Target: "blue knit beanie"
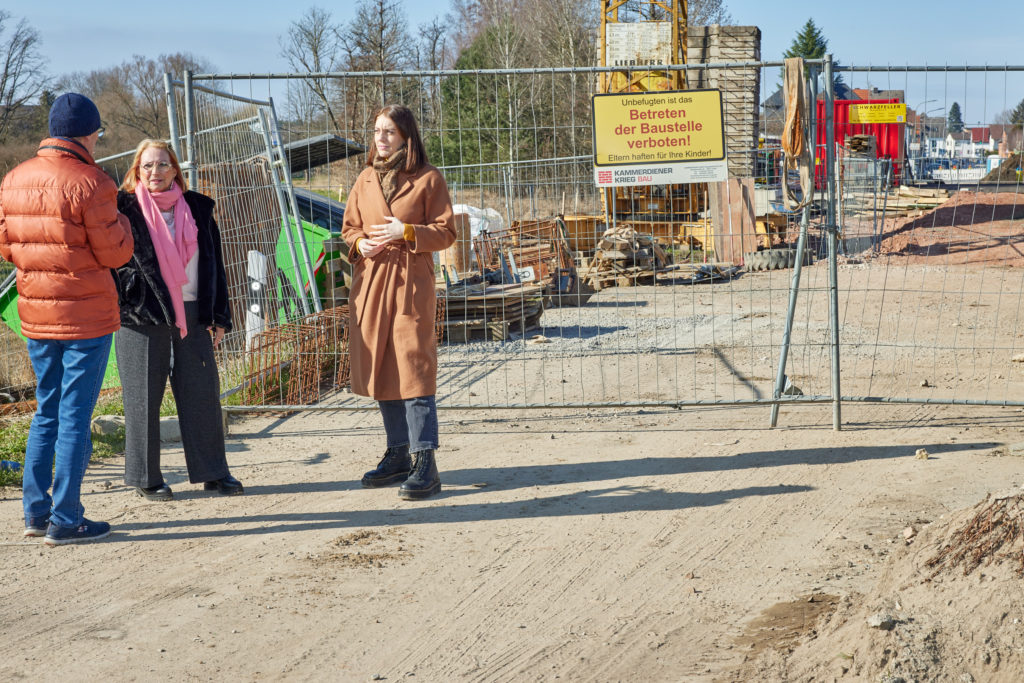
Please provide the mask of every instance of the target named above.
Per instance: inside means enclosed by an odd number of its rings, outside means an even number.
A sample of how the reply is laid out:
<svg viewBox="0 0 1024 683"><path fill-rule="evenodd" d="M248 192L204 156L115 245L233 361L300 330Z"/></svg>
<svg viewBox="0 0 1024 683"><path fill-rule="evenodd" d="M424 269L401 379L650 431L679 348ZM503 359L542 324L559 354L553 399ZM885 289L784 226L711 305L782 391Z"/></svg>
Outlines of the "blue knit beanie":
<svg viewBox="0 0 1024 683"><path fill-rule="evenodd" d="M102 125L99 111L94 103L86 96L76 93L66 93L55 99L49 113L49 136L54 137L67 137L71 138L88 136L97 131Z"/></svg>

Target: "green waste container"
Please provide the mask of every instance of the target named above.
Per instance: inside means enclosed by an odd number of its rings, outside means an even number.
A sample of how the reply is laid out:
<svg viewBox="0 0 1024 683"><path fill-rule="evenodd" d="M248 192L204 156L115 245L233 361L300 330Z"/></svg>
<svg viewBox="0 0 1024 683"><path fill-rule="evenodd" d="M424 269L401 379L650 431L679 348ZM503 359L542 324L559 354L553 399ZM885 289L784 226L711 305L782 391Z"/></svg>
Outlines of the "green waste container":
<svg viewBox="0 0 1024 683"><path fill-rule="evenodd" d="M18 300L17 288L12 283L10 287L0 295L0 316L5 324L21 338L26 339L21 330L21 323L17 308ZM102 387L106 388L119 387L120 383L117 367L115 350L112 343L109 358Z"/></svg>
<svg viewBox="0 0 1024 683"><path fill-rule="evenodd" d="M327 252L325 246L333 237L340 237L340 233L333 233L328 229L301 219L301 224L314 276L316 291L322 303L326 276L322 267L327 257L336 255ZM292 261L287 232L283 228L276 243L275 254L276 264L295 293L299 292L299 282L301 278L302 290L308 298L310 291L310 284L301 255L301 243L294 237L295 249L300 261L298 265L298 279ZM279 319L283 320L301 315L301 305L290 295L278 290L279 301L289 302L279 310ZM290 217L290 226L294 235L295 220Z"/></svg>

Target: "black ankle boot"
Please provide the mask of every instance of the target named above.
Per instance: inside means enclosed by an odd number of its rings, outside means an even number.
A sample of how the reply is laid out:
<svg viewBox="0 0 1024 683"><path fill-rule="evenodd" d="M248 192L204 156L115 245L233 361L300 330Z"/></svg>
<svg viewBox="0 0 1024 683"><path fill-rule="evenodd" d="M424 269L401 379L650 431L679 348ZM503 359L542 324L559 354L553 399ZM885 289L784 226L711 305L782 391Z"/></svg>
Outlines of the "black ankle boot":
<svg viewBox="0 0 1024 683"><path fill-rule="evenodd" d="M412 464L407 445L393 448L388 448L375 469L364 474L361 481L363 487L370 488L382 487L403 480L408 477Z"/></svg>
<svg viewBox="0 0 1024 683"><path fill-rule="evenodd" d="M415 453L415 461L410 475L400 488L399 495L402 499L411 500L423 499L441 491L441 484L433 450L425 450Z"/></svg>

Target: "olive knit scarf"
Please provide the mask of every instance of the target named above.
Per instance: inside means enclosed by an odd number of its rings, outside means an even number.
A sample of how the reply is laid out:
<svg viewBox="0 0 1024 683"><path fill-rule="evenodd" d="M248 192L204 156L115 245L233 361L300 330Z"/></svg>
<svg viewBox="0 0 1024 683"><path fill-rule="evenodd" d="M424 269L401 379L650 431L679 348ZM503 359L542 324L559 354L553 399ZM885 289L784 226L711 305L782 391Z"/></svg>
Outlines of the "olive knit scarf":
<svg viewBox="0 0 1024 683"><path fill-rule="evenodd" d="M380 158L376 158L373 163L373 167L378 176L385 201L389 203L397 190L398 184L398 176L400 171L404 170L407 154L407 149L403 146L400 150L387 159Z"/></svg>

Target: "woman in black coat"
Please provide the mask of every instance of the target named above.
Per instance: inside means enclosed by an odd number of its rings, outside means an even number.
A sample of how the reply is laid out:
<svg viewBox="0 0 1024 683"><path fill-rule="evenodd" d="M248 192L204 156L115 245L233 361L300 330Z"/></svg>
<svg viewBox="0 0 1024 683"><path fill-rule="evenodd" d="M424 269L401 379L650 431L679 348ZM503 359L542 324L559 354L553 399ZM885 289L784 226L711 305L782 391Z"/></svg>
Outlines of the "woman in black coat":
<svg viewBox="0 0 1024 683"><path fill-rule="evenodd" d="M126 424L125 483L147 500L166 501L174 497L160 470L159 410L169 376L176 405L190 483L203 483L205 489L228 495L244 493L241 483L230 475L226 459L219 396L219 378L213 351L232 326L219 231L213 215L214 201L205 195L189 190L173 149L165 142L148 138L140 143L118 195L118 209L129 218L136 244L133 259L116 271L122 328L114 338L124 400Z"/></svg>

